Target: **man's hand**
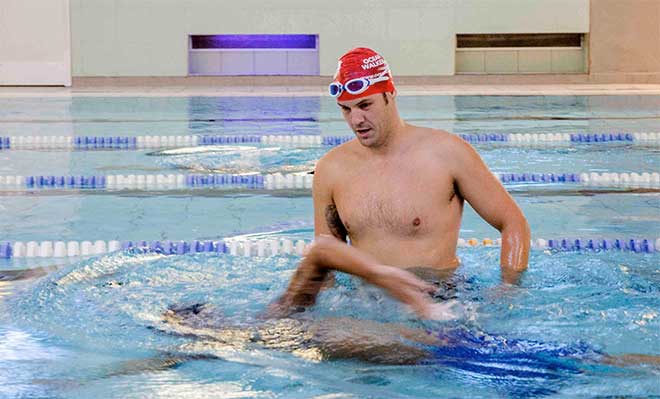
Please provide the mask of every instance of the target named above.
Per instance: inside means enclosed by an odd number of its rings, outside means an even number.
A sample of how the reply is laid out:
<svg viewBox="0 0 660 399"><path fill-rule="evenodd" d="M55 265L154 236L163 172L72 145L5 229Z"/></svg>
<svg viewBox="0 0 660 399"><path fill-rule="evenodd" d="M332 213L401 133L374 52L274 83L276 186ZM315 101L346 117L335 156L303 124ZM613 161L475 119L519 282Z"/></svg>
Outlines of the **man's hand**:
<svg viewBox="0 0 660 399"><path fill-rule="evenodd" d="M305 256L296 270L285 293L267 308L266 317L275 318L286 317L292 313L313 305L319 292L325 285L326 278L329 274L329 270L321 268L316 264L312 260L309 256Z"/></svg>
<svg viewBox="0 0 660 399"><path fill-rule="evenodd" d="M435 292L437 288L430 284L420 279L412 273L402 269L390 266L380 265L379 271L373 279L369 282L384 289L391 296L409 306L412 311L419 317L423 319L442 320L452 320L458 317L457 312L453 309L457 306L457 301L452 301L436 303L431 300L429 295Z"/></svg>
<svg viewBox="0 0 660 399"><path fill-rule="evenodd" d="M368 282L385 290L389 295L407 305L419 316L423 318L429 318L430 314L430 308L433 304L429 296L437 289L432 285L420 279L413 274L402 269L385 265L379 265L374 268L373 276L367 279Z"/></svg>

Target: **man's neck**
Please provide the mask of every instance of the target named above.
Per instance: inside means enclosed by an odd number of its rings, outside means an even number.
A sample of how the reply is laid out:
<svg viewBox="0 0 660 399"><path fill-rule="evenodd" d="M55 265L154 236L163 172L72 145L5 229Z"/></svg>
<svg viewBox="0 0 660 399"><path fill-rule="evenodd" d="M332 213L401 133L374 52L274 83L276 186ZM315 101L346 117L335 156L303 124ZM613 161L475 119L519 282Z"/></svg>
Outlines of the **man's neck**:
<svg viewBox="0 0 660 399"><path fill-rule="evenodd" d="M401 118L397 118L395 122L391 124L391 128L386 140L380 146L366 148L368 152L376 156L387 157L396 154L399 150L405 136L405 131L408 125Z"/></svg>

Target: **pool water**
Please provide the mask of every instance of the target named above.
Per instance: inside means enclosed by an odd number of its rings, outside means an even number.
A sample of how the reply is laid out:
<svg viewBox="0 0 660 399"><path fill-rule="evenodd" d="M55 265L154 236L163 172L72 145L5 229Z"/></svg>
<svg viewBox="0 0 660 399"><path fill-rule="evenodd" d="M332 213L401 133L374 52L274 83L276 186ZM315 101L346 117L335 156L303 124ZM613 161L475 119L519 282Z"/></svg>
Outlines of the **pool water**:
<svg viewBox="0 0 660 399"><path fill-rule="evenodd" d="M376 365L353 360L319 362L264 348L219 345L199 336L178 336L162 332L163 312L173 305L208 303L220 308L227 324L258 324L260 312L283 291L299 259L293 255L270 258L197 255L173 256L133 253L120 253L86 259L0 259L0 397L241 397L322 398L403 397L590 397L615 396L647 397L660 394L660 368L644 365L623 367L597 364L586 359L560 360L576 372L556 371L552 378L523 378L506 371L507 364L492 366L487 373L440 363L409 366ZM532 251L529 270L517 288L499 285L498 248L460 248L461 265L444 295L462 304L459 321L420 321L380 291L341 275L336 288L324 292L305 318L351 317L438 331L460 328L510 340L525 339L558 347L583 347L610 354L638 353L660 355L660 271L657 253ZM313 238L312 207L310 192L253 193L198 190L172 193L128 192L0 192L0 240L89 240L214 239L251 232L261 237ZM335 135L349 134L334 103L328 98L77 98L55 99L0 99L0 135L75 135L306 134ZM399 97L401 115L416 124L445 129L458 133L498 133L660 131L660 98L651 96L493 97ZM169 155L152 150L118 151L0 151L0 175L58 174L265 173L310 170L327 149L258 145L248 150L228 150ZM659 237L660 197L657 191L588 190L558 185L532 186L521 185L507 187L529 219L534 237ZM613 143L552 148L475 145L493 172L658 172L658 147ZM497 237L497 233L466 206L460 237ZM6 282L22 269L32 269L38 277ZM187 359L167 368L163 359L175 355Z"/></svg>
<svg viewBox="0 0 660 399"><path fill-rule="evenodd" d="M186 393L196 396L307 397L326 394L343 394L352 397L432 397L463 396L468 389L473 397L520 396L541 391L566 397L607 395L616 387L617 394L642 395L657 392L658 370L647 366L622 368L583 363L579 374L562 374L551 380L505 378L498 374L483 374L440 365L384 366L352 361L317 362L300 360L292 354L261 349L232 350L221 347L193 345L202 338L173 336L157 332L162 325L162 313L173 304L215 303L232 324L250 323L285 287L296 258L260 259L238 257L194 256L172 257L133 254L109 256L72 265L14 293L6 302L8 324L0 331L4 339L2 389L26 396L92 397L131 397L174 396ZM648 353L658 346L659 275L655 258L647 254L632 260L621 254L532 254L532 267L519 288L502 289L498 284L497 255L496 249L463 250L463 265L454 279L456 287L448 294L469 305L460 323L476 331L569 346L585 342L595 350L611 353ZM413 328L446 329L447 323L417 321L382 293L362 287L358 283L340 279L338 287L323 294L312 313L315 318L346 316L407 324ZM173 369L147 372L129 367L129 361L159 357L164 353L219 356L220 360L190 360Z"/></svg>

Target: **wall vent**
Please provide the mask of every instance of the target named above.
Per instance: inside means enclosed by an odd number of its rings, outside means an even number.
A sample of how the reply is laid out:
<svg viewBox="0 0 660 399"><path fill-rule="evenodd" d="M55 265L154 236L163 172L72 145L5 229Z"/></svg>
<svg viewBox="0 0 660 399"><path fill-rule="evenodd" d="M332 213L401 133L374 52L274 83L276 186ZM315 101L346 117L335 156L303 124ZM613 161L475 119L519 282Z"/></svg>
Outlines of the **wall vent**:
<svg viewBox="0 0 660 399"><path fill-rule="evenodd" d="M518 74L541 73L587 73L587 60L586 35L582 33L533 33L499 34L456 34L456 59L455 70L457 74Z"/></svg>
<svg viewBox="0 0 660 399"><path fill-rule="evenodd" d="M312 34L219 34L215 35L189 35L189 75L243 76L248 75L320 75L318 35Z"/></svg>

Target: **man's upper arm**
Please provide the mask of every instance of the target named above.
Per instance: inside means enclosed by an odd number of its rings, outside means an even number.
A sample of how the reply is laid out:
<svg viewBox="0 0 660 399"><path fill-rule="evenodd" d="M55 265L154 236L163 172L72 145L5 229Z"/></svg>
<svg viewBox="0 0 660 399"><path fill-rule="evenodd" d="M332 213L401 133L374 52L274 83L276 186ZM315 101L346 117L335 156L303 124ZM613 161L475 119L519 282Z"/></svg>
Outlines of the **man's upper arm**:
<svg viewBox="0 0 660 399"><path fill-rule="evenodd" d="M513 199L495 176L490 171L478 154L469 144L457 137L451 138L454 149L453 153L456 158L454 176L456 182L461 195L466 199L477 213L492 226L501 231L507 222L513 220L524 220L522 213Z"/></svg>
<svg viewBox="0 0 660 399"><path fill-rule="evenodd" d="M312 191L314 207L314 222L315 236L322 235L332 235L341 240L346 241L347 232L342 222L333 199L332 168L332 163L324 157L316 165L313 182L313 187Z"/></svg>

